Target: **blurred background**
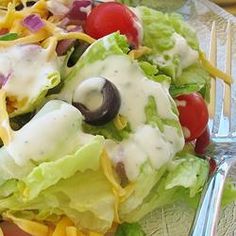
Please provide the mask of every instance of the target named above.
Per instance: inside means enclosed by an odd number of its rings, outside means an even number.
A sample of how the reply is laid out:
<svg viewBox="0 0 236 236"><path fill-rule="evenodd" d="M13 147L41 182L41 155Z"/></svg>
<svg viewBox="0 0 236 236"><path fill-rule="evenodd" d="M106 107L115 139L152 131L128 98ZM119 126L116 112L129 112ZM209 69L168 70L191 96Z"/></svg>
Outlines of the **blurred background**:
<svg viewBox="0 0 236 236"><path fill-rule="evenodd" d="M216 3L222 7L227 11L235 15L236 15L236 0L211 0Z"/></svg>

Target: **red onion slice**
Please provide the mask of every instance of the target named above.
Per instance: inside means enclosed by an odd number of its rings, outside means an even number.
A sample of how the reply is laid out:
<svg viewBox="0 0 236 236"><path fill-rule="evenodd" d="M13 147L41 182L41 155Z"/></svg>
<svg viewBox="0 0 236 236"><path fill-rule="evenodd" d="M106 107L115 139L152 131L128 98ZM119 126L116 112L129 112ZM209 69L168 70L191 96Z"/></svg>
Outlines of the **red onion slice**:
<svg viewBox="0 0 236 236"><path fill-rule="evenodd" d="M79 20L83 21L86 20L87 16L91 10L92 8L92 1L88 0L75 0L73 3L71 8L67 15L69 19L74 20Z"/></svg>
<svg viewBox="0 0 236 236"><path fill-rule="evenodd" d="M58 56L62 56L66 54L67 51L73 47L76 41L77 40L71 39L65 39L67 40L62 40L58 42L56 49L56 51Z"/></svg>
<svg viewBox="0 0 236 236"><path fill-rule="evenodd" d="M34 33L40 30L41 29L45 26L45 24L42 20L40 16L35 14L32 14L24 18L23 23L22 21L23 26L30 30L30 31Z"/></svg>
<svg viewBox="0 0 236 236"><path fill-rule="evenodd" d="M2 88L7 82L10 77L11 73L9 73L6 77L4 74L0 73L0 88Z"/></svg>
<svg viewBox="0 0 236 236"><path fill-rule="evenodd" d="M56 51L58 56L62 56L66 54L66 52L74 46L76 42L76 39L66 39L64 40L60 40L57 45ZM68 29L68 32L82 32L82 27L78 25L73 25L75 26L70 26L72 27Z"/></svg>

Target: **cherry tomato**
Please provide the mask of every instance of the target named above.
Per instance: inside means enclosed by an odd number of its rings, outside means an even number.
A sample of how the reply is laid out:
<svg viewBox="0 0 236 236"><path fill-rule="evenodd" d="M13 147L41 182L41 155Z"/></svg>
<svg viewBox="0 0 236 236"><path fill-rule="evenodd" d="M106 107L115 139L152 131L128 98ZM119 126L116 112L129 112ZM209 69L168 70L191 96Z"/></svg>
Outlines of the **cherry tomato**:
<svg viewBox="0 0 236 236"><path fill-rule="evenodd" d="M204 155L208 146L210 143L210 136L208 126L203 133L202 133L200 137L197 138L195 145L195 152L199 155Z"/></svg>
<svg viewBox="0 0 236 236"><path fill-rule="evenodd" d="M92 37L97 39L114 32L118 31L122 34L126 35L130 44L133 46L137 47L139 43L139 32L137 23L138 19L135 14L124 5L120 3L114 2L106 2L108 3L103 3L95 7L88 16L85 25L85 32Z"/></svg>
<svg viewBox="0 0 236 236"><path fill-rule="evenodd" d="M210 175L214 173L217 168L217 165L215 160L211 158L210 160L209 158L209 173Z"/></svg>
<svg viewBox="0 0 236 236"><path fill-rule="evenodd" d="M18 226L13 223L9 222L2 222L1 221L0 226L3 232L4 236L31 236L30 234L26 233L19 228Z"/></svg>
<svg viewBox="0 0 236 236"><path fill-rule="evenodd" d="M206 128L208 122L208 118L209 118L207 106L204 100L200 94L196 93L191 94L178 96L176 99L176 102L179 113L179 117L180 121L184 134L186 142L192 141L201 136L201 135L204 131Z"/></svg>

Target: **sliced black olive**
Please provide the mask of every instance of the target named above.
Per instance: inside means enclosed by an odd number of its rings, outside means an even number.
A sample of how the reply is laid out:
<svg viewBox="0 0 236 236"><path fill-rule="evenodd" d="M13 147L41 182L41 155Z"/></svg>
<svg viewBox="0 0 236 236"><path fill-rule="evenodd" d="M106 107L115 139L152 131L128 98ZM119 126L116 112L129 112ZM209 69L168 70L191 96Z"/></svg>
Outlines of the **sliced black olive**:
<svg viewBox="0 0 236 236"><path fill-rule="evenodd" d="M18 11L19 11L23 9L24 7L25 6L21 3L19 4L14 8ZM26 4L27 7L33 6L36 2L37 1L27 1Z"/></svg>
<svg viewBox="0 0 236 236"><path fill-rule="evenodd" d="M72 67L76 64L79 59L89 46L89 44L88 43L76 41L75 47L74 50L71 55L68 61L67 65L68 67Z"/></svg>
<svg viewBox="0 0 236 236"><path fill-rule="evenodd" d="M86 122L92 125L97 125L97 126L106 124L114 118L115 118L119 111L121 103L120 93L114 84L110 81L102 77L94 77L83 81L79 86L76 91L74 95L73 101L73 105L78 108L84 117ZM91 110L83 103L88 99L89 95L91 96L93 92L100 92L102 97L101 105L97 108Z"/></svg>
<svg viewBox="0 0 236 236"><path fill-rule="evenodd" d="M11 118L10 120L10 124L12 129L16 131L17 130L18 130L24 126L26 124L34 117L35 113L36 112L32 112L24 114Z"/></svg>

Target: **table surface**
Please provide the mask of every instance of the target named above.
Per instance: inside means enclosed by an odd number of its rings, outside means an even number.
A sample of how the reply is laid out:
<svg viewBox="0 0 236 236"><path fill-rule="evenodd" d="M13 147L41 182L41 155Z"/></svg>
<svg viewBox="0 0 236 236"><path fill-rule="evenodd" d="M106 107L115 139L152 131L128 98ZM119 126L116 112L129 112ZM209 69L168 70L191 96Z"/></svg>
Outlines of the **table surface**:
<svg viewBox="0 0 236 236"><path fill-rule="evenodd" d="M227 11L235 15L236 15L236 0L214 0L212 1L216 3L222 7Z"/></svg>

